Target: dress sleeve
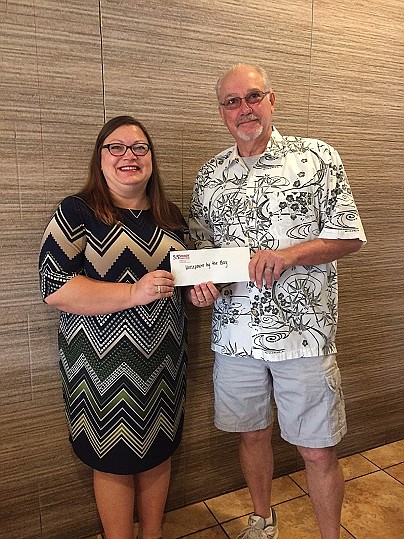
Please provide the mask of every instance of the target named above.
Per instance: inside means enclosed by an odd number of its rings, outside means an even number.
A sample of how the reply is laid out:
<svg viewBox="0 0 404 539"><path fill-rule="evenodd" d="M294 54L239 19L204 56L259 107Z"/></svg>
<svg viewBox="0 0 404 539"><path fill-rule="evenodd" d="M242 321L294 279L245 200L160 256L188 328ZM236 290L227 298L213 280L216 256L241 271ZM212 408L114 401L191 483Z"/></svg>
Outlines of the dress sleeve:
<svg viewBox="0 0 404 539"><path fill-rule="evenodd" d="M84 272L84 251L86 244L86 232L83 215L82 206L83 202L76 197L67 197L58 207L45 230L40 247L39 266L40 286L43 299L62 287L67 281Z"/></svg>
<svg viewBox="0 0 404 539"><path fill-rule="evenodd" d="M340 157L337 151L333 147L328 147L330 157L324 179L325 183L324 196L321 209L320 238L327 239L359 239L366 243L366 238L362 224L344 168Z"/></svg>

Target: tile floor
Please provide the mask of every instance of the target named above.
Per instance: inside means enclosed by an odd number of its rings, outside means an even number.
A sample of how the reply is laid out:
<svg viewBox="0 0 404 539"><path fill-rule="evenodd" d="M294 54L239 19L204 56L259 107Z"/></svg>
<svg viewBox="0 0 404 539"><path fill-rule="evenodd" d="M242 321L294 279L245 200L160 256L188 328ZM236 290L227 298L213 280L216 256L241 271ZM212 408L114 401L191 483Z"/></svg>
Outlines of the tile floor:
<svg viewBox="0 0 404 539"><path fill-rule="evenodd" d="M404 439L390 444L340 459L346 483L346 491L342 514L341 539L355 538L360 539L404 539ZM186 537L190 539L235 539L240 530L245 524L252 509L251 502L247 489L243 488L239 490L180 509L166 513L163 528L164 539L176 539ZM273 504L277 509L280 531L280 539L321 539L307 492L307 484L304 470L275 479L273 486ZM88 539L102 539L100 535Z"/></svg>

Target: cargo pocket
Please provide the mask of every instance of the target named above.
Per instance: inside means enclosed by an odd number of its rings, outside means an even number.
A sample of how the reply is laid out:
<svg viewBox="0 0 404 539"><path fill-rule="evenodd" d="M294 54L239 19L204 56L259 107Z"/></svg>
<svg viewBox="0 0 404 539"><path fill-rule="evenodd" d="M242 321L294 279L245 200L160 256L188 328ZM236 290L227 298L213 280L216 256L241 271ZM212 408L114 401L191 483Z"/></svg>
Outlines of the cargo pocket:
<svg viewBox="0 0 404 539"><path fill-rule="evenodd" d="M331 436L337 436L342 430L345 434L346 428L345 404L341 384L341 376L340 371L337 365L335 365L325 372L325 377L328 388L329 416L329 424Z"/></svg>

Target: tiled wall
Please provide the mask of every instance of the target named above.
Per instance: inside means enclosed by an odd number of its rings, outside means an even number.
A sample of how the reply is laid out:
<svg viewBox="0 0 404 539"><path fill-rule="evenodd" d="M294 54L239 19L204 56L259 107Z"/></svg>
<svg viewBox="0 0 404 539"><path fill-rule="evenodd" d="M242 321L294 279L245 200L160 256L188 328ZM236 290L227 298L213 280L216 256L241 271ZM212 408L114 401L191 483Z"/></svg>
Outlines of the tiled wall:
<svg viewBox="0 0 404 539"><path fill-rule="evenodd" d="M239 61L259 63L270 70L277 95L276 127L283 133L319 137L336 146L343 158L370 243L357 255L340 262L340 295L339 360L344 379L350 431L339 448L344 455L402 438L404 398L402 389L404 336L403 215L404 186L403 115L404 16L402 0L290 0L276 1L152 0L0 0L0 240L1 244L0 281L0 538L78 538L95 533L99 528L91 487L91 473L71 455L62 407L56 343L57 313L42 304L38 291L37 252L43 228L60 199L81 187L95 138L105 118L130 112L144 122L154 136L164 177L172 199L186 211L194 177L202 162L232 143L217 115L213 87L221 70ZM209 350L209 313L190 312L191 334L188 406L184 442L175 457L169 507L178 507L243 485L238 462L236 436L220 433L212 427L211 354ZM275 435L276 475L292 471L301 465L294 450Z"/></svg>

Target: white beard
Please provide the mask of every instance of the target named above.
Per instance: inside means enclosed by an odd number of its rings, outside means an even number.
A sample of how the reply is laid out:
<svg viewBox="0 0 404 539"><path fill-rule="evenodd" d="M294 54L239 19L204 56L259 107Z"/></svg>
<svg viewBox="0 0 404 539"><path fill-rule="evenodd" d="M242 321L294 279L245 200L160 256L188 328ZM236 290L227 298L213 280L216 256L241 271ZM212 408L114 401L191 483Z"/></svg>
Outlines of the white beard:
<svg viewBox="0 0 404 539"><path fill-rule="evenodd" d="M262 134L263 130L263 126L259 125L256 130L252 133L248 134L239 129L237 129L237 134L239 138L246 142L249 142L255 140Z"/></svg>

